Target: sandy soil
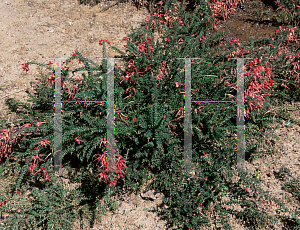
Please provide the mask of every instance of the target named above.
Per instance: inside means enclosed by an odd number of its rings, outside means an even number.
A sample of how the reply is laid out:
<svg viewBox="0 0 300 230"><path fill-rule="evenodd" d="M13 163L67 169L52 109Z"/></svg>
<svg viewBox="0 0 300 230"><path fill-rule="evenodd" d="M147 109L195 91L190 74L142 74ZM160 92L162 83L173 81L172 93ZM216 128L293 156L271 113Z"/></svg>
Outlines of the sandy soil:
<svg viewBox="0 0 300 230"><path fill-rule="evenodd" d="M23 61L35 61L46 64L50 61L54 61L48 57L70 57L75 50L79 50L84 56L100 64L98 57L102 57L102 48L99 44L100 39L107 39L113 42L115 46L124 51L126 42L122 38L131 32L131 28L136 28L139 26L137 22L141 21L147 16L148 12L145 8L138 10L132 3L121 3L104 12L100 12L104 7L114 3L112 2L101 3L94 7L80 5L76 0L70 1L50 1L34 0L30 1L12 0L5 1L1 0L0 5L1 24L0 25L0 43L1 47L0 56L0 84L3 90L0 93L0 111L2 111L4 102L8 95L13 94L9 97L24 100L26 95L24 91L28 86L28 83L33 80L38 72L35 65L30 65L30 70L32 74L23 75L21 69ZM107 48L107 57L113 57L118 54L114 50Z"/></svg>

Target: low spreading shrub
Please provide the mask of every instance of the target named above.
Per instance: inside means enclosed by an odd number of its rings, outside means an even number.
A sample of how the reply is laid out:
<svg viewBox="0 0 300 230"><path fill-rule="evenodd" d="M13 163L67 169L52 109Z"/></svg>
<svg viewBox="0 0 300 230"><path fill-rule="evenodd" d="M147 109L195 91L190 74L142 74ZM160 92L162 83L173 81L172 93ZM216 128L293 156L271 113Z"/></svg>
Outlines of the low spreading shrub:
<svg viewBox="0 0 300 230"><path fill-rule="evenodd" d="M160 14L153 14L145 24L127 36L126 54L115 48L125 64L125 70L114 64L115 121L115 172L107 173L108 163L106 148L107 109L104 105L107 98L107 77L108 65L106 59L99 65L85 58L77 51L65 62L61 72L62 94L62 101L69 101L62 106L62 157L63 167L69 171L68 177L82 184L77 190L66 192L53 173L54 147L53 94L55 87L55 72L51 62L44 64L33 62L24 62L23 69L27 72L32 64L42 66L52 74L40 73L38 83L31 82L36 88L35 93L29 95L28 103L23 103L10 99L5 102L12 111L23 119L13 126L3 127L1 135L1 157L17 159L20 171L10 196L2 197L0 212L11 214L4 225L32 228L38 227L63 229L71 227L76 215L88 217L95 215L96 205L89 206L88 202L93 203L99 198L117 193L124 187L137 192L145 181L151 178L153 182L147 186L164 193L163 202L169 206L158 210L162 217L168 220L169 225L176 225L181 229L197 229L210 224L206 213L210 211L219 214L219 221L224 229L230 229L228 222L228 212L222 208L222 198L231 193L233 203L241 205L244 209L234 214L255 226L275 225L277 221L254 208L253 203L244 201L250 190L255 192L255 197L272 205L282 205L279 201L261 189L259 180L246 172L239 172L240 180L236 183L232 183L233 171L236 165L236 140L232 140L226 133L235 131L237 80L234 71L237 62L228 58L243 58L250 54L247 44L242 44L237 40L232 40L228 45L221 41L223 33L209 37L210 29L214 27L214 19L206 1L202 0L192 14L184 12L177 2L158 2L156 10L174 9L174 18L158 19ZM299 87L293 72L299 61L299 57L293 56L290 61L282 63L283 55L281 43L286 38L291 42L297 42L296 32L289 30L293 34L288 38L278 33L276 39L268 39L252 42L252 47L259 44L264 47L257 53L252 53L255 58L245 65L245 139L255 139L250 143L246 143L245 152L247 158L251 157L254 147L263 142L271 130L268 124L281 120L273 118L271 98L274 94L283 92L278 84L285 81L295 88ZM191 108L193 143L192 150L193 175L184 171L184 133L186 69L184 58L191 58L192 88L191 92L192 100ZM32 180L40 185L41 189L33 189L30 194L33 200L9 206L14 194ZM67 65L77 59L82 66L70 71ZM105 39L101 39L98 44L103 47L103 56L106 56L106 44L111 43ZM162 30L164 34L156 41L152 32L157 30ZM200 103L207 100L217 101L220 103ZM290 74L290 80L283 74L284 70ZM224 104L219 102L229 100L233 103ZM81 202L74 204L75 199ZM278 98L282 101L287 97ZM282 83L282 87L289 86ZM83 205L87 210L83 211Z"/></svg>

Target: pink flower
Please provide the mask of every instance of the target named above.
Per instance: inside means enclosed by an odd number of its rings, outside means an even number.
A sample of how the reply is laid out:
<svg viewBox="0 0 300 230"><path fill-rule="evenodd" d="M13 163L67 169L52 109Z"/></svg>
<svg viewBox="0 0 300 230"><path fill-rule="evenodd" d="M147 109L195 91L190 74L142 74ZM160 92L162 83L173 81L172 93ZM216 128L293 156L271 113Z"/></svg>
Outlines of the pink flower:
<svg viewBox="0 0 300 230"><path fill-rule="evenodd" d="M29 67L27 63L28 63L28 61L24 61L24 63L22 65L23 72L24 70L27 74L28 71L30 73ZM20 69L21 69L21 68L20 67Z"/></svg>
<svg viewBox="0 0 300 230"><path fill-rule="evenodd" d="M111 185L115 186L116 182L117 179L114 179L114 180L110 182L110 187Z"/></svg>
<svg viewBox="0 0 300 230"><path fill-rule="evenodd" d="M104 41L107 42L109 45L111 42L106 39L101 39L99 40L99 45L102 45L102 43ZM112 43L113 43L113 42Z"/></svg>
<svg viewBox="0 0 300 230"><path fill-rule="evenodd" d="M78 140L78 137L82 136L80 134L79 136L75 138L75 140L79 145L81 141L82 142L84 141L82 140Z"/></svg>
<svg viewBox="0 0 300 230"><path fill-rule="evenodd" d="M200 41L205 40L206 40L206 39L203 34L202 36L201 34Z"/></svg>
<svg viewBox="0 0 300 230"><path fill-rule="evenodd" d="M36 144L40 144L45 147L47 146L45 145L50 145L50 141L48 140L44 140L44 139L40 142Z"/></svg>
<svg viewBox="0 0 300 230"><path fill-rule="evenodd" d="M28 128L32 125L29 123L27 123L23 125L24 128Z"/></svg>
<svg viewBox="0 0 300 230"><path fill-rule="evenodd" d="M143 46L145 46L145 42L142 43L139 43L138 47L137 47L140 53L141 52L145 50L147 49Z"/></svg>
<svg viewBox="0 0 300 230"><path fill-rule="evenodd" d="M50 183L51 180L49 175L46 175L45 181L46 180L48 180Z"/></svg>

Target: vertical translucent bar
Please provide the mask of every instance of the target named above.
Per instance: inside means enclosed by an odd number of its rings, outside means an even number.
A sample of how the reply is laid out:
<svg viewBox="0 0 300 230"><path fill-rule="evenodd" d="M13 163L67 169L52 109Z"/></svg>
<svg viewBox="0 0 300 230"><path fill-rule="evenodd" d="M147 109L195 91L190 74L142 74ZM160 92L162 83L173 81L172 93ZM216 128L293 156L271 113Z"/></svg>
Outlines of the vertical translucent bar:
<svg viewBox="0 0 300 230"><path fill-rule="evenodd" d="M245 139L244 134L245 130L244 117L244 59L238 57L237 62L237 116L236 120L237 126L237 171L240 172L244 170L245 164Z"/></svg>
<svg viewBox="0 0 300 230"><path fill-rule="evenodd" d="M245 134L244 113L244 60L247 59L253 59L251 58L229 58L232 59L237 59L237 117L236 119L237 127L237 171L240 172L245 171L245 138L244 134Z"/></svg>
<svg viewBox="0 0 300 230"><path fill-rule="evenodd" d="M114 158L114 129L114 58L108 58L107 67L107 91L108 95L107 96L107 147L108 171L112 172L113 169L115 165Z"/></svg>
<svg viewBox="0 0 300 230"><path fill-rule="evenodd" d="M193 166L192 163L192 128L191 107L191 58L185 58L185 104L184 125L184 163L185 171L187 172L191 172Z"/></svg>
<svg viewBox="0 0 300 230"><path fill-rule="evenodd" d="M62 106L61 99L61 58L55 58L55 106L54 127L54 171L57 172L61 172L62 160L62 125L61 110Z"/></svg>

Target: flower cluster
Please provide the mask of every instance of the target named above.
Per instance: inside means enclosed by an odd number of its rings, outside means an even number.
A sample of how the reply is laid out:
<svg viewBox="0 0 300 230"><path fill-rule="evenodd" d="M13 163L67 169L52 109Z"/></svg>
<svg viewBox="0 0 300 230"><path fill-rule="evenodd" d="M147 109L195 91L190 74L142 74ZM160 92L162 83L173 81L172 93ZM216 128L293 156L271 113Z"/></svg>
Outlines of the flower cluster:
<svg viewBox="0 0 300 230"><path fill-rule="evenodd" d="M37 155L32 157L32 159L35 161L31 162L31 163L28 170L27 174L32 172L33 176L40 172L41 170L43 171L43 175L45 178L45 180L51 181L49 174L47 172L45 167L41 167L41 169L37 170L34 174L34 169L37 168L37 163L38 165L39 161L41 161L45 162L46 161L42 159L39 157L45 156L47 155L37 154ZM28 159L27 157L26 162Z"/></svg>
<svg viewBox="0 0 300 230"><path fill-rule="evenodd" d="M112 169L109 169L108 166L108 161L112 159L108 159L107 154L106 152L103 152L103 154L98 154L99 157L93 161L98 161L96 164L97 166L100 161L101 163L101 167L97 169L103 171L99 173L96 177L100 176L99 182L101 182L103 178L106 184L110 182L109 186L115 186L116 183L118 179L122 178L125 174L123 170L122 169L128 167L124 164L129 161L125 161L121 155L118 155L115 164ZM107 174L107 172L113 172L113 170L115 170L117 177L112 180L110 180ZM106 147L107 140L106 142L106 138L102 139L101 143L100 148L103 142ZM115 140L115 146L118 141ZM116 150L113 151L116 152Z"/></svg>
<svg viewBox="0 0 300 230"><path fill-rule="evenodd" d="M23 65L22 63L22 68L19 69L24 69L22 70L26 73L29 72L30 74L29 66L28 65L28 61L24 61Z"/></svg>
<svg viewBox="0 0 300 230"><path fill-rule="evenodd" d="M250 84L245 90L245 102L248 102L248 104L245 108L245 118L248 119L252 111L256 108L260 108L264 107L263 101L264 102L266 101L265 100L264 96L269 95L271 94L266 93L265 95L263 92L269 91L271 86L277 83L272 80L273 73L272 75L271 68L267 67L263 67L261 64L261 56L260 58L256 58L248 64L246 65L250 67L249 68L248 72L246 69L244 76L250 76L254 75L254 76L250 82ZM260 71L264 71L265 72L262 76ZM259 79L263 79L263 82L260 82ZM252 98L256 98L258 100L253 100ZM267 81L266 78L270 78Z"/></svg>
<svg viewBox="0 0 300 230"><path fill-rule="evenodd" d="M12 146L17 143L18 143L19 147L21 146L18 142L22 140L22 134L20 133L14 136L14 132L15 133L20 130L31 127L31 123L26 123L21 126L18 122L16 127L13 126L7 129L1 129L0 132L0 162L3 157L8 158L10 153L12 153ZM29 172L33 173L33 169L37 167L37 161L45 161L39 158L44 155L39 154L31 158L34 160L29 167L29 169L27 173ZM48 145L50 145L50 141L46 140L42 140L41 142L37 143L40 146L33 148L36 149L41 146L45 147ZM50 181L50 178L47 172L43 168L45 178ZM37 122L35 131L36 133L38 129L42 122ZM26 161L28 161L28 157L27 156ZM38 172L40 171L42 170L38 170Z"/></svg>
<svg viewBox="0 0 300 230"><path fill-rule="evenodd" d="M104 41L108 43L109 45L111 42L106 39L100 39L99 41L99 45L102 45L103 40ZM114 43L112 41L113 45Z"/></svg>
<svg viewBox="0 0 300 230"><path fill-rule="evenodd" d="M8 156L11 152L12 154L12 148L14 144L19 142L21 139L21 135L20 133L15 136L13 134L20 130L23 130L24 128L28 128L32 125L29 123L23 124L22 126L18 123L17 122L17 127L14 127L14 125L7 129L1 129L0 132L0 162L3 157L6 158L8 158Z"/></svg>
<svg viewBox="0 0 300 230"><path fill-rule="evenodd" d="M221 20L225 20L226 19L232 15L235 14L237 7L237 6L243 2L243 0L227 0L224 2L225 1L214 0L210 0L208 3L211 10L212 10L214 18L217 20L218 19L217 23L221 22Z"/></svg>
<svg viewBox="0 0 300 230"><path fill-rule="evenodd" d="M165 1L165 0L161 1L160 1L154 5L154 9L152 13L144 19L144 21L149 23L150 24L149 29L152 28L152 30L155 26L156 25L160 27L158 28L162 28L162 25L166 25L169 28L173 28L175 25L176 27L176 21L178 21L179 25L182 26L184 25L180 16L179 18L179 12L176 4L174 3L172 3L173 7L172 7L165 13L163 13L163 9L162 6ZM148 29L148 25L146 25L146 29ZM148 19L151 18L151 21Z"/></svg>

